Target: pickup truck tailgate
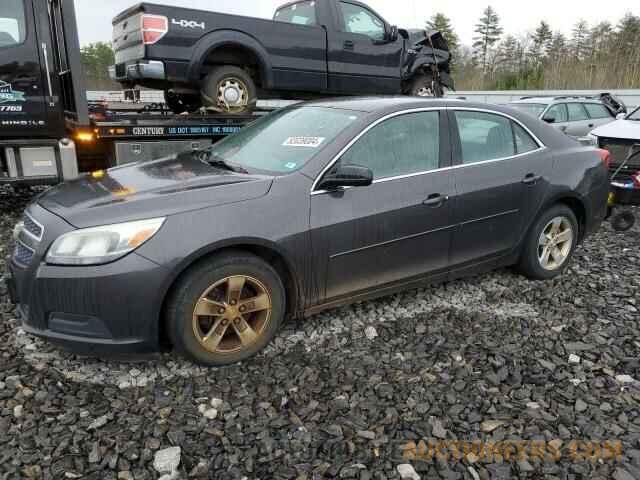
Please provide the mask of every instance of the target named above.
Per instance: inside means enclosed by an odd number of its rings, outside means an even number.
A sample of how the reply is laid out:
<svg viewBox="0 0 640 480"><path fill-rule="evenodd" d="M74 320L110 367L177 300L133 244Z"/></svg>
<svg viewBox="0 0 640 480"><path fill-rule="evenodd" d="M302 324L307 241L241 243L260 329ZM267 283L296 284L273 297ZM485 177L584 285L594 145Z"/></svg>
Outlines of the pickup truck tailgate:
<svg viewBox="0 0 640 480"><path fill-rule="evenodd" d="M143 59L145 56L145 46L143 41L142 24L141 25L143 12L132 13L129 17L117 19L113 27L113 34L112 41L115 54L116 65L124 63L133 60Z"/></svg>

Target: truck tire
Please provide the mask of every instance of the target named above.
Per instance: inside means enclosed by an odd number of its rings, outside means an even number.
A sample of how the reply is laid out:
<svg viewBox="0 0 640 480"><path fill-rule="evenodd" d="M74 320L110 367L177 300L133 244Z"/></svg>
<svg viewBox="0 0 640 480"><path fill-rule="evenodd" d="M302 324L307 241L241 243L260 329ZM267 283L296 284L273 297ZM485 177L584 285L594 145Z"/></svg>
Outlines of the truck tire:
<svg viewBox="0 0 640 480"><path fill-rule="evenodd" d="M254 82L249 74L244 70L235 66L221 66L216 68L204 79L201 90L202 102L206 107L222 113L239 114L251 111L255 106L257 102L257 90Z"/></svg>
<svg viewBox="0 0 640 480"><path fill-rule="evenodd" d="M433 82L433 77L431 73L423 73L414 78L410 87L409 94L413 96L443 98L446 92L446 88L438 82Z"/></svg>
<svg viewBox="0 0 640 480"><path fill-rule="evenodd" d="M192 112L202 107L200 98L196 95L179 94L167 89L164 93L165 104L174 114L179 114Z"/></svg>

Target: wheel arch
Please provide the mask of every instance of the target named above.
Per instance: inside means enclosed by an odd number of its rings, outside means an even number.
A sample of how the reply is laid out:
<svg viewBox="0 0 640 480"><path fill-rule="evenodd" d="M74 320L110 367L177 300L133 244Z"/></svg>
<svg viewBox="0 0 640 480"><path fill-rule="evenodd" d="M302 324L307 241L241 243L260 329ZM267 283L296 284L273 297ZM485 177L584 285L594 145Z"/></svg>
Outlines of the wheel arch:
<svg viewBox="0 0 640 480"><path fill-rule="evenodd" d="M302 291L295 268L287 254L276 243L255 238L238 238L228 240L210 245L196 252L182 260L174 270L161 297L161 305L158 315L158 331L160 344L166 345L168 341L165 312L172 293L178 283L188 271L197 265L219 255L223 255L226 252L243 252L255 255L269 264L275 269L282 280L285 288L287 305L286 316L291 317L296 317L303 306Z"/></svg>
<svg viewBox="0 0 640 480"><path fill-rule="evenodd" d="M188 77L191 82L199 83L209 58L217 52L224 52L228 62L230 58L232 63L220 63L239 66L247 65L242 62L243 54L248 54L258 68L259 82L263 88L269 88L273 83L273 72L268 53L259 41L245 33L231 30L214 31L206 35L198 41L194 48L188 71Z"/></svg>
<svg viewBox="0 0 640 480"><path fill-rule="evenodd" d="M580 243L584 239L586 231L587 214L587 207L585 202L578 194L571 192L562 192L550 198L539 211L538 216L542 215L546 211L555 205L564 205L571 209L577 219L579 228L579 236L578 240Z"/></svg>

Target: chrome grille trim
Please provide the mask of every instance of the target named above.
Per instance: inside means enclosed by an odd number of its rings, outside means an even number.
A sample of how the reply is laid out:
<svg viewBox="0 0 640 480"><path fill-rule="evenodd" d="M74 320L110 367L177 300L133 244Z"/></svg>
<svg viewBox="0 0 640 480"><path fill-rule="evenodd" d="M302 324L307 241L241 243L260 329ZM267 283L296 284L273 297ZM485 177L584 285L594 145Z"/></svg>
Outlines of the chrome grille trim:
<svg viewBox="0 0 640 480"><path fill-rule="evenodd" d="M25 211L23 221L23 231L38 242L42 240L44 233L44 226L36 220L30 215Z"/></svg>

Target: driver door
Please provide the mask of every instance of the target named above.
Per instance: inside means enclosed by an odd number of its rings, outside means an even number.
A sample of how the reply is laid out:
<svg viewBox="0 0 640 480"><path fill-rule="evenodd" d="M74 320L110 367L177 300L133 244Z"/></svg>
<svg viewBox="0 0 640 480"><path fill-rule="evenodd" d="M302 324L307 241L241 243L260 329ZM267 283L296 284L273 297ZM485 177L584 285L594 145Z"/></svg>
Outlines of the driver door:
<svg viewBox="0 0 640 480"><path fill-rule="evenodd" d="M388 33L390 28L386 22L372 10L358 2L346 1L337 1L334 16L338 23L333 33L329 33L328 50L329 90L338 93L362 94L366 93L389 94L401 92L401 66L404 47L404 41L401 37L391 42Z"/></svg>

